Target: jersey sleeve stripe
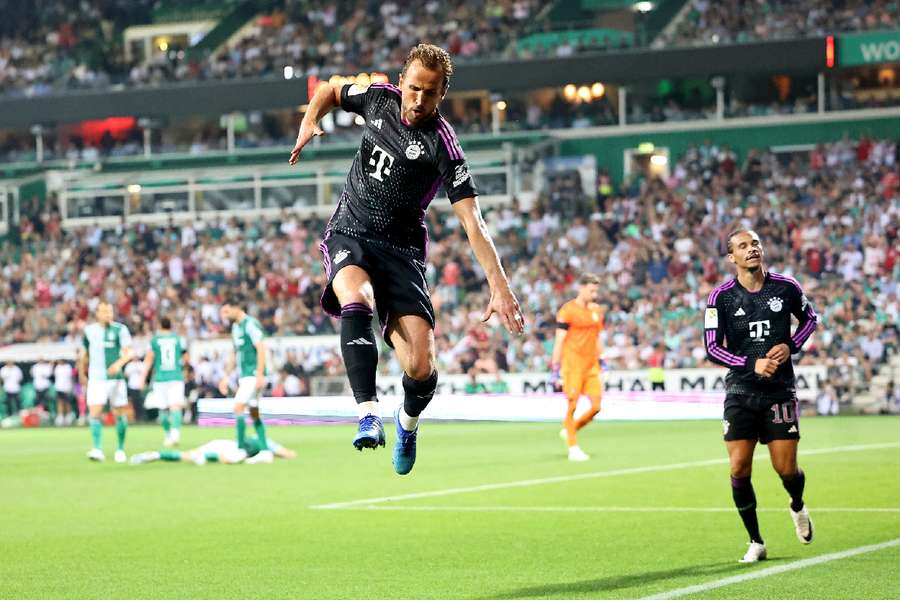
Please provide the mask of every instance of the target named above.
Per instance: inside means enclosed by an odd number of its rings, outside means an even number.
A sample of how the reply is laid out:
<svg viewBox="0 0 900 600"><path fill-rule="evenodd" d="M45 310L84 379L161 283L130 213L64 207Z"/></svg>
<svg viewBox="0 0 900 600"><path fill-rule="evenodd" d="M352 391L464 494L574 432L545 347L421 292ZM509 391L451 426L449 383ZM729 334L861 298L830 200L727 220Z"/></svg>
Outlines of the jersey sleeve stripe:
<svg viewBox="0 0 900 600"><path fill-rule="evenodd" d="M449 135L451 141L459 152L460 156L462 156L462 151L461 147L459 143L458 137L453 127L447 120L440 116L440 120L447 131Z"/></svg>
<svg viewBox="0 0 900 600"><path fill-rule="evenodd" d="M453 160L458 160L460 157L450 139L447 131L443 126L442 121L438 120L437 130L452 161Z"/></svg>
<svg viewBox="0 0 900 600"><path fill-rule="evenodd" d="M717 299L721 292L728 290L736 284L736 280L731 280L715 288L709 295L707 303L709 307L714 307Z"/></svg>
<svg viewBox="0 0 900 600"><path fill-rule="evenodd" d="M438 126L439 130L443 131L445 137L445 141L449 144L448 148L452 148L456 155L450 157L455 160L463 157L462 149L459 145L457 136L454 129L452 127L443 117L439 117L438 122Z"/></svg>
<svg viewBox="0 0 900 600"><path fill-rule="evenodd" d="M803 344L811 335L816 328L817 324L817 320L813 317L805 324L803 328L792 337L792 341L797 348L800 348Z"/></svg>
<svg viewBox="0 0 900 600"><path fill-rule="evenodd" d="M772 272L769 272L769 276L774 280L790 283L796 288L798 292L802 295L802 290L797 280L791 277L776 273Z"/></svg>
<svg viewBox="0 0 900 600"><path fill-rule="evenodd" d="M396 86L392 84L388 83L377 83L370 86L372 88L381 89L385 89L394 93L398 95L402 95L400 89Z"/></svg>
<svg viewBox="0 0 900 600"><path fill-rule="evenodd" d="M732 354L721 348L715 342L715 330L708 330L706 333L706 338L708 350L711 355L728 364L734 366L742 366L746 364L746 358Z"/></svg>

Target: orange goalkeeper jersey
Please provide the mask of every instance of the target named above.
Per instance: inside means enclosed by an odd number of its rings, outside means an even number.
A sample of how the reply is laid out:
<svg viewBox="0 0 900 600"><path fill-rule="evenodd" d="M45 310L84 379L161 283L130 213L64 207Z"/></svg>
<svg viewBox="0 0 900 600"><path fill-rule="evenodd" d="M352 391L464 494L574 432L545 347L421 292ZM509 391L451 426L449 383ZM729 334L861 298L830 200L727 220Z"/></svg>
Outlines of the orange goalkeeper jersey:
<svg viewBox="0 0 900 600"><path fill-rule="evenodd" d="M557 315L557 326L568 331L564 341L561 362L562 370L582 367L586 368L597 364L600 356L598 337L603 328L604 315L603 310L599 304L593 302L584 307L580 306L573 300L564 304L560 309Z"/></svg>

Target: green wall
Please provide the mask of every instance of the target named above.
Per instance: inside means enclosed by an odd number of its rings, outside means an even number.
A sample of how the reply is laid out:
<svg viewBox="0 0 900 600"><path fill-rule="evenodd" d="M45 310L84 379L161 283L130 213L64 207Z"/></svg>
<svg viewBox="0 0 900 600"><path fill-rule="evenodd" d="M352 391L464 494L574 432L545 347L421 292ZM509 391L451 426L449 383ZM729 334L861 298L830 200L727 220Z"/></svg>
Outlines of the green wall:
<svg viewBox="0 0 900 600"><path fill-rule="evenodd" d="M560 154L565 156L592 154L596 156L599 168L606 168L615 182L621 182L624 171L624 153L626 149L635 148L641 143L649 142L658 147L668 148L673 159L680 157L691 144L698 145L708 140L720 146L727 145L736 151L741 160L749 149L786 145L832 142L841 139L845 134L852 138L865 136L900 139L900 118L893 116L876 119L832 121L808 124L780 124L688 131L635 134L624 134L619 136L584 138L566 140L561 143Z"/></svg>

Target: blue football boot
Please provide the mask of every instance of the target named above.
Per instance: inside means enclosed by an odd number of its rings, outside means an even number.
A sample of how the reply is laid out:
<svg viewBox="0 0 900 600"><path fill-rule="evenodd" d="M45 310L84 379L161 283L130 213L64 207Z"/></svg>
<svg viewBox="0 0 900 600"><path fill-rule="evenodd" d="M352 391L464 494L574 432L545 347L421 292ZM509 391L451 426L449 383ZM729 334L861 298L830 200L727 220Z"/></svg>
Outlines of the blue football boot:
<svg viewBox="0 0 900 600"><path fill-rule="evenodd" d="M385 437L383 425L381 418L375 415L369 414L359 420L359 424L358 431L352 442L354 447L361 452L365 448L370 448L374 449L378 446L385 447Z"/></svg>
<svg viewBox="0 0 900 600"><path fill-rule="evenodd" d="M400 408L398 407L394 414L396 429L396 439L393 451L393 456L392 460L396 473L400 475L408 474L412 469L415 463L416 457L416 447L418 426L412 431L406 431L401 425L399 415Z"/></svg>

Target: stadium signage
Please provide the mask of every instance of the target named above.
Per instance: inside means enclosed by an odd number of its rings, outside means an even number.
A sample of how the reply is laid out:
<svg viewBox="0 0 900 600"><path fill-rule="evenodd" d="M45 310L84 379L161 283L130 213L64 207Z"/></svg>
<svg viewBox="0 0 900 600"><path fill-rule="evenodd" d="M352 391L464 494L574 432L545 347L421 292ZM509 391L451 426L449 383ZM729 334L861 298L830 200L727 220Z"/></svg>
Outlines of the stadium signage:
<svg viewBox="0 0 900 600"><path fill-rule="evenodd" d="M665 371L665 384L667 392L688 393L724 393L727 370L718 368L698 368L694 369L670 369ZM547 394L553 391L549 381L549 373L534 372L496 375L481 375L477 377L478 390L486 392L497 389L504 389L506 393L517 395ZM604 391L611 393L649 393L652 387L647 369L634 370L614 370L603 372ZM797 391L798 397L805 400L814 400L826 377L826 368L822 366L802 366L795 366ZM465 375L442 375L438 385L437 394L460 395L466 393L467 384L471 390L471 378ZM313 378L312 387L313 394L350 394L345 378L335 377ZM378 379L378 395L401 395L403 391L401 376L384 376Z"/></svg>
<svg viewBox="0 0 900 600"><path fill-rule="evenodd" d="M521 394L444 394L438 393L428 406L427 420L534 421L560 421L566 402L563 394L543 393ZM684 393L680 392L610 392L604 395L603 410L596 418L600 420L649 420L722 419L724 394L703 392ZM327 422L355 422L357 418L355 403L352 396L326 396L271 398L267 397L260 400L260 410L267 423L274 425L304 424ZM202 399L198 402L199 424L203 426L233 426L233 403L227 399ZM388 415L403 402L403 395L378 395L382 413ZM579 412L587 409L588 402L585 397L578 408Z"/></svg>
<svg viewBox="0 0 900 600"><path fill-rule="evenodd" d="M900 30L871 32L841 35L838 40L838 63L843 67L876 64L900 61Z"/></svg>

